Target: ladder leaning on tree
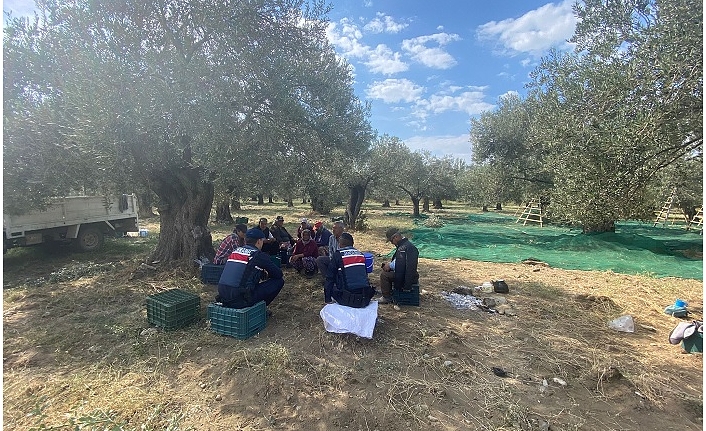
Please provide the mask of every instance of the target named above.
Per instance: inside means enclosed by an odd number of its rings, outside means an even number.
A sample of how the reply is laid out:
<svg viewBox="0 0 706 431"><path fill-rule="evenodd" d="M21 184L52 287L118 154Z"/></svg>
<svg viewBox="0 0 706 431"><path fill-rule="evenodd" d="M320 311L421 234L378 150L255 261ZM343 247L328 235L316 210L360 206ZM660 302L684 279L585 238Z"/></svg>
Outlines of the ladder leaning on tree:
<svg viewBox="0 0 706 431"><path fill-rule="evenodd" d="M664 227L669 220L670 214L674 205L679 203L679 200L677 196L677 191L676 187L672 189L671 195L667 199L661 209L654 223L653 228L662 223ZM682 214L684 220L688 225L689 220L682 210L677 207L677 208ZM671 224L675 224L673 220Z"/></svg>
<svg viewBox="0 0 706 431"><path fill-rule="evenodd" d="M544 216L540 199L532 198L527 205L515 223L518 223L522 220L524 220L523 225L525 225L529 222L539 223L539 227L543 227L543 220Z"/></svg>

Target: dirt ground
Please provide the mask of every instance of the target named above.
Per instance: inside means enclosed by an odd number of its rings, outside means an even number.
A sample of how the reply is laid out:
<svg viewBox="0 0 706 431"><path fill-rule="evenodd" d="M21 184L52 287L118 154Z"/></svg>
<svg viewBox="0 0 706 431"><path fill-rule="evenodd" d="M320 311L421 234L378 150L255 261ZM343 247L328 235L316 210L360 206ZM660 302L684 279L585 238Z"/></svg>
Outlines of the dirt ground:
<svg viewBox="0 0 706 431"><path fill-rule="evenodd" d="M319 312L324 305L320 279L301 276L285 268L285 288L271 305L273 314L262 333L243 341L210 332L205 310L216 294L216 286L201 284L197 271L152 270L141 264L154 244L159 225L151 224L149 238L124 238L107 241L107 251L92 256L13 249L3 259L3 310L4 430L79 429L208 430L412 430L694 430L703 428L703 357L668 343L668 334L680 320L662 313L677 298L687 299L692 319L703 320L703 288L700 280L620 275L609 272L569 271L538 265L420 260L421 306L381 305L373 339L325 332ZM146 296L177 287L200 295L201 320L183 329L165 332L147 325ZM477 294L507 300L504 314L456 309L440 295L461 286L473 287L499 277L506 280L510 294ZM378 285L379 265L391 247L380 239L383 228L375 226L367 233L354 233L357 248L376 253L372 283ZM635 333L618 332L608 327L608 321L626 313L635 318ZM495 375L492 367L507 372L505 378Z"/></svg>

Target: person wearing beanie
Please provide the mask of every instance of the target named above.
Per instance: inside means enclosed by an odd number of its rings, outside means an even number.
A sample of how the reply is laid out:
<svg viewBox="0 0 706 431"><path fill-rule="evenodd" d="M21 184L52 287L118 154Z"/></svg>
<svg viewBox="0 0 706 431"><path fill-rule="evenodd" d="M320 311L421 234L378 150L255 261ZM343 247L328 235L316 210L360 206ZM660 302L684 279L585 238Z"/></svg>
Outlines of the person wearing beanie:
<svg viewBox="0 0 706 431"><path fill-rule="evenodd" d="M329 240L332 234L323 224L321 221L317 221L314 226L315 230L314 239L320 249L328 246ZM320 254L324 254L324 250L320 250Z"/></svg>
<svg viewBox="0 0 706 431"><path fill-rule="evenodd" d="M375 292L374 288L370 285L366 269L365 256L358 250L353 247L354 239L350 233L345 232L340 235L339 242L339 249L334 251L325 276L324 297L326 304L335 302L341 305L356 308L363 308L368 305Z"/></svg>
<svg viewBox="0 0 706 431"><path fill-rule="evenodd" d="M385 234L388 241L395 245L396 249L391 262L383 264L380 276L380 288L383 296L378 300L379 305L393 302L392 294L393 284L394 282L394 288L404 291L408 291L412 289L412 285L417 284L419 280L418 267L418 249L405 237L401 233L398 228L392 227L387 230Z"/></svg>
<svg viewBox="0 0 706 431"><path fill-rule="evenodd" d="M231 234L224 238L224 239L219 246L213 261L214 264L223 265L225 264L229 256L235 248L241 247L245 245L245 234L247 230L247 226L244 224L237 224Z"/></svg>
<svg viewBox="0 0 706 431"><path fill-rule="evenodd" d="M235 308L245 308L264 300L268 306L279 293L284 285L283 273L280 268L275 265L268 254L261 251L265 236L261 229L251 228L245 234L245 245L234 250L229 256L218 284L218 295L215 301L221 303L226 307Z"/></svg>

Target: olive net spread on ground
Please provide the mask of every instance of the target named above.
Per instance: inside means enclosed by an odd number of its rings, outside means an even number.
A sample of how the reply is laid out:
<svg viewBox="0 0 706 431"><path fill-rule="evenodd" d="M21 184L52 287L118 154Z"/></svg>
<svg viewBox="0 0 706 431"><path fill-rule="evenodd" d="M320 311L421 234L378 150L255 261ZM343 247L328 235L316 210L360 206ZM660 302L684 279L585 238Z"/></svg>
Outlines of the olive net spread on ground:
<svg viewBox="0 0 706 431"><path fill-rule="evenodd" d="M686 231L682 225L652 227L652 223L628 222L618 222L615 233L584 234L578 229L549 225L527 224L515 223L516 218L494 213L470 214L466 219L446 219L440 216L445 225L438 228L425 227L425 218L417 219L415 228L408 235L419 249L421 257L433 259L457 258L498 263L516 263L528 259L535 259L557 268L568 269L612 271L617 273L650 275L657 277L677 277L703 280L703 238L698 231Z"/></svg>

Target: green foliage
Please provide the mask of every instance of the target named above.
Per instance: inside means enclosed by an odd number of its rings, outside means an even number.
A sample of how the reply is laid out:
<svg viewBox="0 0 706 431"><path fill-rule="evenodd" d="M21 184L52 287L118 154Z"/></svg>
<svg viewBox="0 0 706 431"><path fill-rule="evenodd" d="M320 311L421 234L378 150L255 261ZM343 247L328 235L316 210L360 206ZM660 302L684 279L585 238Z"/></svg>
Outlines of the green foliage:
<svg viewBox="0 0 706 431"><path fill-rule="evenodd" d="M702 3L685 1L642 1L620 0L613 2L591 0L576 5L579 22L573 41L578 44L574 53L553 53L543 59L531 76L530 93L524 102L512 96L501 100L498 109L473 121L471 135L476 161L506 168L511 178L535 181L546 188L526 189L524 193L545 194L550 197L552 216L567 223L581 225L587 231L611 230L618 219L641 219L650 214L656 189L662 189L659 172L671 166L684 165L681 161L692 160L690 171L702 164L703 118Z"/></svg>

